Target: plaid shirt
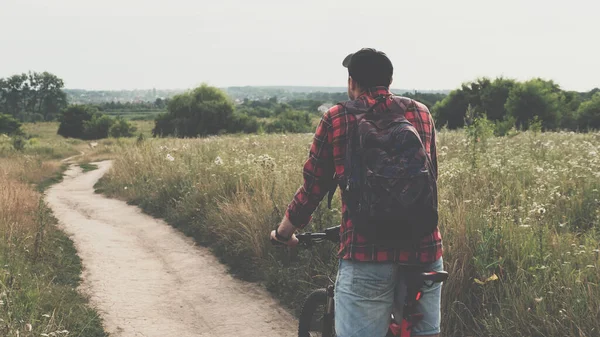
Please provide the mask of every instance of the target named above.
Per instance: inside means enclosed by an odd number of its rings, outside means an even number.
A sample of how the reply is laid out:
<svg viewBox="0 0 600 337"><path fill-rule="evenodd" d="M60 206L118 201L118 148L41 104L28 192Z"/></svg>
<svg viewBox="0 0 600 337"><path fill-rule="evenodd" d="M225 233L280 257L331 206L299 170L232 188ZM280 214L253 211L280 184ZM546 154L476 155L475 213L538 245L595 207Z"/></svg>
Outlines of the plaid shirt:
<svg viewBox="0 0 600 337"><path fill-rule="evenodd" d="M324 114L317 128L310 151L309 157L303 168L304 183L296 193L286 212L286 216L294 226L300 229L305 227L311 220L312 214L327 193L333 182L334 172L339 176L344 176L344 167L347 137L350 129L356 126L356 119L354 115L346 112L342 105L336 105ZM417 252L391 248L386 248L369 243L366 239L354 231L352 222L346 209L346 205L342 200L342 222L340 232L340 249L338 254L340 258L360 261L393 262L408 264L421 263L431 263L442 257L442 239L438 229L423 239ZM409 109L404 116L412 123L418 132L432 160L437 178L437 159L435 139L435 128L430 112L426 106L417 102L417 109ZM374 97L392 94L387 87L375 87L368 90L357 99L367 101L369 107L376 102ZM375 113L382 110L382 106L390 104L390 99L375 109Z"/></svg>

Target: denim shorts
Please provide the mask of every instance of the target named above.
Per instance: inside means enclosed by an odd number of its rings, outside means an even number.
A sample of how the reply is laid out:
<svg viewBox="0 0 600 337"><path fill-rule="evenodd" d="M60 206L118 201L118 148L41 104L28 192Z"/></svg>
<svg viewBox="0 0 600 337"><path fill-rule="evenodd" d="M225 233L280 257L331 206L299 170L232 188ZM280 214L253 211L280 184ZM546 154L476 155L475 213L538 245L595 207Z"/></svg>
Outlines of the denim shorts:
<svg viewBox="0 0 600 337"><path fill-rule="evenodd" d="M395 303L404 303L406 292L405 276L407 272L402 265L391 263L361 262L345 260L340 260L335 289L335 328L338 337L385 337L390 323L390 318L393 310L395 317L402 317L402 305L395 305ZM412 336L434 335L440 333L440 323L441 313L440 309L442 284L438 283L430 288L426 287L423 290L423 295L418 303L417 310L424 315L422 320L413 328ZM431 271L443 271L443 259L441 258L425 268Z"/></svg>

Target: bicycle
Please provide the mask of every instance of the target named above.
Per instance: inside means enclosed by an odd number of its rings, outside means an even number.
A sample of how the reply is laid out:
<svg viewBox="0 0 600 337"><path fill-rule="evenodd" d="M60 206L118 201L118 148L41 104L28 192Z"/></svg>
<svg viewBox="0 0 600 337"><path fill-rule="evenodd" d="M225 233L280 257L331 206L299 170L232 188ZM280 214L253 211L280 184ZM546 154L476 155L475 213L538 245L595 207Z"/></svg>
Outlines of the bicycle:
<svg viewBox="0 0 600 337"><path fill-rule="evenodd" d="M309 294L304 303L300 315L298 337L304 337L320 336L325 337L335 337L334 314L334 283L330 278L330 284L325 288L316 290ZM412 328L419 322L423 315L417 312L416 305L422 296L424 287L430 287L437 283L446 281L448 277L447 271L424 271L415 269L414 273L410 273L411 277L407 277L407 293L403 309L402 319L399 323L392 312L390 325L386 337L410 337ZM339 243L339 233L340 227L336 226L314 233L307 232L296 236L299 241L298 245L306 248L324 241Z"/></svg>

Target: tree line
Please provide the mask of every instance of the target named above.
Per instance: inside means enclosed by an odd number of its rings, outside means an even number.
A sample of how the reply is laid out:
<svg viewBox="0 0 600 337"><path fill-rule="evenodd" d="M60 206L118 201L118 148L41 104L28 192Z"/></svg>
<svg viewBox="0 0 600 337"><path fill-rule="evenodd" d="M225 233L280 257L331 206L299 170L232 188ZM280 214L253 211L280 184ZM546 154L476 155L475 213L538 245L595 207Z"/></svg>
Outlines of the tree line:
<svg viewBox="0 0 600 337"><path fill-rule="evenodd" d="M540 120L543 130L555 130L562 129L583 131L600 128L600 89L596 88L588 92L563 91L559 85L552 81L536 78L523 82L519 82L511 79L499 78L492 80L488 78L481 78L472 82L466 83L459 88L450 92L448 96L434 105L432 111L438 127L445 126L451 129L461 128L467 125L469 120L466 116L467 110L472 110L476 116L486 118L504 128L511 127L524 130L535 120Z"/></svg>
<svg viewBox="0 0 600 337"><path fill-rule="evenodd" d="M5 78L0 78L0 112L8 114L21 121L31 122L32 121L48 121L56 119L67 105L67 100L66 95L63 90L64 84L63 80L48 72L30 72L15 75Z"/></svg>
<svg viewBox="0 0 600 337"><path fill-rule="evenodd" d="M176 135L182 137L191 137L225 133L246 132L311 132L314 128L314 122L323 111L322 106L326 107L348 99L346 92L332 92L288 93L280 90L275 92L291 96L281 98L274 96L257 99L244 99L236 105L224 90L205 85L166 99L157 98L153 101L133 102L108 101L92 105L79 105L69 106L63 80L48 72L28 72L0 79L0 114L5 114L0 121L1 132L6 133L20 122L59 120L62 124L58 131L65 136L89 139L111 135L131 135L134 129L127 121L102 115L113 112L150 112L167 111L158 115L155 121L154 136ZM430 107L438 127L457 128L468 126L477 118L485 118L495 125L496 133L503 134L512 128L525 129L538 120L543 130L554 130L563 129L584 131L592 129L600 129L600 89L596 88L588 92L565 91L552 81L536 78L523 82L502 78L480 78L462 85L448 94L437 92L406 92L400 95L416 99Z"/></svg>

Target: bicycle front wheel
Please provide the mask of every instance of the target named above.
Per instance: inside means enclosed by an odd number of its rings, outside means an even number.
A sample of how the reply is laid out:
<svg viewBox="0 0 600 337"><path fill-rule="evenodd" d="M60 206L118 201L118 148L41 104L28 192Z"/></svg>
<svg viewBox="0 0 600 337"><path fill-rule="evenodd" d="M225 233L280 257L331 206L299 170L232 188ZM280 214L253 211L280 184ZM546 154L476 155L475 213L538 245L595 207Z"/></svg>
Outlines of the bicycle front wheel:
<svg viewBox="0 0 600 337"><path fill-rule="evenodd" d="M300 316L298 337L336 337L334 325L334 312L327 313L327 302L328 298L326 289L318 289L310 294L307 298L304 304Z"/></svg>

